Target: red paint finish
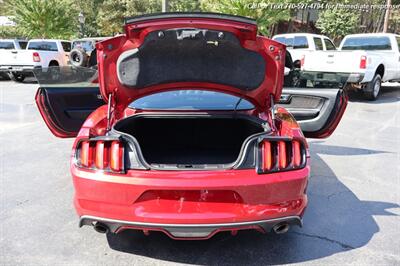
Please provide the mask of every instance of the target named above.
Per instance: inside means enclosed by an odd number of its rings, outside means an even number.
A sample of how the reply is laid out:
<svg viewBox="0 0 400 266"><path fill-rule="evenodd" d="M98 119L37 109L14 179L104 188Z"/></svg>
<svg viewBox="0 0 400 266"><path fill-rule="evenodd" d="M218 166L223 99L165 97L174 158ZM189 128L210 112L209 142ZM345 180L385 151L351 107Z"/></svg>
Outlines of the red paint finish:
<svg viewBox="0 0 400 266"><path fill-rule="evenodd" d="M278 101L282 88L284 65L284 47L276 42L256 35L257 28L243 23L202 18L204 19L173 19L143 22L137 25L126 25L126 34L98 43L99 81L102 95L107 101L110 93L115 96L111 105L115 107L110 124L112 126L119 120L135 114L152 111L134 110L124 107L134 99L151 93L179 88L213 90L238 95L253 102L256 106L255 110L237 112L263 119L272 129L270 136L285 137L285 141L272 142L264 141L260 142L261 158L257 157L264 172L278 164L277 172L259 174L256 169L182 170L140 170L124 169L124 148L121 142L115 139L105 140L98 137L106 136L107 122L107 105L102 106L93 112L83 124L74 142L72 155L79 154L80 158L78 166L73 155L70 167L75 190L74 197L74 205L79 216L93 216L102 218L145 223L182 225L189 224L216 224L260 221L291 216L302 217L307 205L306 187L310 172L308 147L302 132L294 118L282 107L276 109L276 120L272 123L272 115L268 108L270 104L269 100L272 95ZM228 31L236 34L244 48L262 53L267 63L265 80L257 90L247 92L239 91L235 88L215 84L183 83L166 84L159 86L149 87L144 90L128 90L118 82L115 72L115 62L122 52L139 46L150 31L176 27L205 28ZM46 111L45 98L38 94L36 100L40 113L53 134L60 137L69 137L68 132L64 132L55 124ZM344 110L346 101L342 100L337 107L339 118L332 117L327 132L319 132L325 136L329 135L337 125ZM117 232L129 229L143 230L147 234L151 231L162 231L174 238L169 232L161 228L143 228L139 226L126 226L118 228ZM263 230L258 226L237 227L217 229L204 238L208 238L220 231L228 230L234 233L243 229ZM280 171L292 164L297 167L305 165L302 169ZM224 112L201 110L211 116ZM303 145L306 150L306 155L300 153Z"/></svg>
<svg viewBox="0 0 400 266"><path fill-rule="evenodd" d="M307 203L307 197L304 193L309 173L309 166L299 170L270 174L257 174L254 169L242 170L196 171L164 171L130 170L125 174L113 174L102 172L81 170L71 163L71 167L75 189L75 206L79 216L88 215L121 220L152 223L191 224L202 223L209 224L254 221L302 214Z"/></svg>

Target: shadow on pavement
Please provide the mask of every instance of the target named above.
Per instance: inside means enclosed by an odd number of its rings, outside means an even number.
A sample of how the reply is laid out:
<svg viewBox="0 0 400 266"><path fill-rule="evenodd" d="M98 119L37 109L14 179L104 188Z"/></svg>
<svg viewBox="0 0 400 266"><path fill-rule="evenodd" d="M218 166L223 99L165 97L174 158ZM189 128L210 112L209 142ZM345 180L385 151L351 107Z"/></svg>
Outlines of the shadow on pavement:
<svg viewBox="0 0 400 266"><path fill-rule="evenodd" d="M240 231L237 236L232 236L228 233L221 233L208 240L202 241L176 241L172 240L162 233L153 232L148 236L144 236L142 232L136 231L126 231L116 235L108 233L107 238L110 247L115 250L167 261L185 263L206 265L225 264L245 265L250 264L259 265L303 262L325 257L338 253L362 247L368 243L375 233L379 232L379 228L373 217L375 215L381 215L390 216L395 215L387 209L400 207L399 205L387 202L362 201L337 178L334 173L317 154L346 155L366 155L384 152L380 151L324 145L318 143L311 143L312 169L324 169L323 174L312 170L308 191L309 199L309 205L304 217L304 228L293 228L285 235L268 234L264 235L254 231Z"/></svg>

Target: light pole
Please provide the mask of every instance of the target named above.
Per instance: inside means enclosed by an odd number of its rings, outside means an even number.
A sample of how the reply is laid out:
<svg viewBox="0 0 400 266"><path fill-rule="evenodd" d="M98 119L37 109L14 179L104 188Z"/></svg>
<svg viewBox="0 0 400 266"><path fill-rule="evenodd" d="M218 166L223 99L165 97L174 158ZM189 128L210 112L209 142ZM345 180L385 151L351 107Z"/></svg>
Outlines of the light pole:
<svg viewBox="0 0 400 266"><path fill-rule="evenodd" d="M81 38L84 37L84 29L85 17L83 13L81 11L78 16L78 20L80 25L80 36Z"/></svg>
<svg viewBox="0 0 400 266"><path fill-rule="evenodd" d="M168 12L169 11L168 8L168 0L162 0L162 12Z"/></svg>

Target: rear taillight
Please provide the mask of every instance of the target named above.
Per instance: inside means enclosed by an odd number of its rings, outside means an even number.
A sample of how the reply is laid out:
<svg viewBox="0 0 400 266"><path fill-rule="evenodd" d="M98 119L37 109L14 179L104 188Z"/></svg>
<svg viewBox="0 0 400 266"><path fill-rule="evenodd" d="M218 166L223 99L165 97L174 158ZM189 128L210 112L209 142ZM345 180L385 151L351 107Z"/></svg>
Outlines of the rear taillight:
<svg viewBox="0 0 400 266"><path fill-rule="evenodd" d="M40 62L41 61L40 56L38 52L33 52L32 56L33 54L33 61L36 62Z"/></svg>
<svg viewBox="0 0 400 266"><path fill-rule="evenodd" d="M272 162L273 164L272 157L271 143L267 141L264 141L262 144L262 156L263 160L262 168L267 171L269 171L272 167Z"/></svg>
<svg viewBox="0 0 400 266"><path fill-rule="evenodd" d="M363 55L362 57L361 55L360 62L360 69L366 69L367 63L367 57Z"/></svg>
<svg viewBox="0 0 400 266"><path fill-rule="evenodd" d="M124 147L122 142L118 140L86 140L79 143L78 146L75 158L76 158L76 164L80 167L84 168L101 170L115 172L122 172L124 169Z"/></svg>
<svg viewBox="0 0 400 266"><path fill-rule="evenodd" d="M304 65L305 61L305 55L302 55L301 58L300 63L301 69Z"/></svg>
<svg viewBox="0 0 400 266"><path fill-rule="evenodd" d="M93 163L93 148L89 141L84 141L81 143L80 156L80 162L82 166L86 167L90 167Z"/></svg>
<svg viewBox="0 0 400 266"><path fill-rule="evenodd" d="M118 141L114 141L111 143L110 160L110 168L111 170L119 172L120 171L123 169L123 150L122 143Z"/></svg>
<svg viewBox="0 0 400 266"><path fill-rule="evenodd" d="M275 138L262 140L259 151L259 157L260 159L258 163L259 165L258 169L257 169L259 173L264 173L284 171L299 169L304 167L306 163L306 152L304 144L299 140L291 140Z"/></svg>
<svg viewBox="0 0 400 266"><path fill-rule="evenodd" d="M286 149L286 142L284 141L279 141L278 144L278 165L279 169L283 169L287 167L288 161Z"/></svg>

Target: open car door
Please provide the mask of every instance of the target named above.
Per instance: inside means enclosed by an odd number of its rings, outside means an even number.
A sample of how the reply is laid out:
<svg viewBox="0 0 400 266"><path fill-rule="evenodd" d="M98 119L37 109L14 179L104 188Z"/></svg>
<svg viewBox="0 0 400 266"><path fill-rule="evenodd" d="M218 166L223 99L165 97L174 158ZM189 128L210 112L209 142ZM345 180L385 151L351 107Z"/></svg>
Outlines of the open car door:
<svg viewBox="0 0 400 266"><path fill-rule="evenodd" d="M39 82L40 86L36 94L35 100L39 110L47 126L55 136L63 138L71 137L75 137L78 133L83 123L90 114L99 107L105 104L101 96L98 85L91 82L91 80L95 80L97 75L95 70L90 70L83 68L77 73L71 72L72 68L68 69L57 69L62 73L58 73L57 80L52 79L50 72L46 71L38 70L35 75Z"/></svg>
<svg viewBox="0 0 400 266"><path fill-rule="evenodd" d="M320 88L295 88L284 88L278 105L283 107L292 114L299 124L305 136L309 138L325 138L331 135L341 119L347 105L347 95L342 89Z"/></svg>
<svg viewBox="0 0 400 266"><path fill-rule="evenodd" d="M348 99L346 93L343 89L351 76L342 73L334 74L327 74L316 72L306 72L301 70L301 65L293 63L290 52L286 51L285 66L285 74L284 85L280 99L277 105L283 107L294 116L301 128L305 137L312 138L325 138L331 135L336 128L342 117L346 107Z"/></svg>

